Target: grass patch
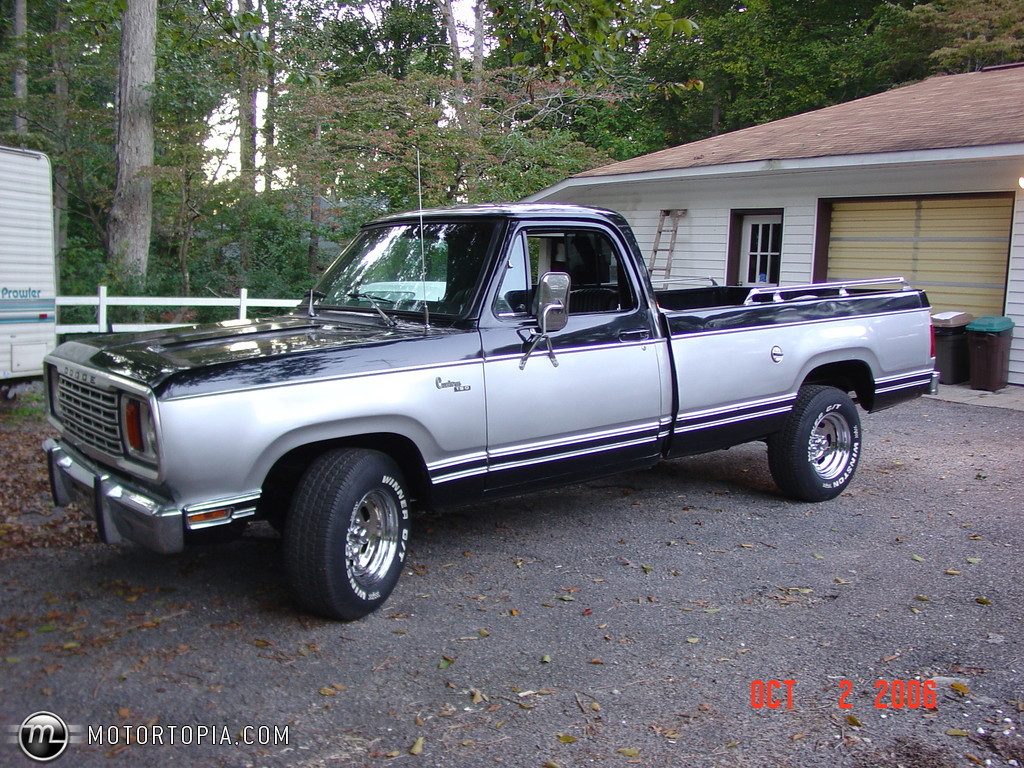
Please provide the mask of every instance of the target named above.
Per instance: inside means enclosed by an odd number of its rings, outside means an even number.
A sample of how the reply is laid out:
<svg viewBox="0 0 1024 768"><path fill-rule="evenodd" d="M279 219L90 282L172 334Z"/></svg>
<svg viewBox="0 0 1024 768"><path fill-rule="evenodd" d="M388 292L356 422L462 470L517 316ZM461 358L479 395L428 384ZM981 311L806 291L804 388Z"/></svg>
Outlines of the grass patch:
<svg viewBox="0 0 1024 768"><path fill-rule="evenodd" d="M27 423L44 423L46 419L45 404L45 398L41 392L30 390L22 390L14 400L0 402L0 420L10 424Z"/></svg>

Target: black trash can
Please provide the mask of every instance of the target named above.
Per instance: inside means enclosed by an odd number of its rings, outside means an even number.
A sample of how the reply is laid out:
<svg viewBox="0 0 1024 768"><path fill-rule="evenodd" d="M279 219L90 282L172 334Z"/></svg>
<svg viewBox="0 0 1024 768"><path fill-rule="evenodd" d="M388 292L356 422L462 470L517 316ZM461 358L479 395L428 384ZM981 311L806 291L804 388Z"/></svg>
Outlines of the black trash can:
<svg viewBox="0 0 1024 768"><path fill-rule="evenodd" d="M1004 388L1008 383L1009 359L1014 323L1010 317L986 316L976 319L967 325L971 371L970 380L972 389L994 391Z"/></svg>
<svg viewBox="0 0 1024 768"><path fill-rule="evenodd" d="M944 384L959 384L967 381L970 377L970 363L968 343L967 326L975 318L970 313L951 311L931 315L935 334L936 369L939 373L939 383Z"/></svg>

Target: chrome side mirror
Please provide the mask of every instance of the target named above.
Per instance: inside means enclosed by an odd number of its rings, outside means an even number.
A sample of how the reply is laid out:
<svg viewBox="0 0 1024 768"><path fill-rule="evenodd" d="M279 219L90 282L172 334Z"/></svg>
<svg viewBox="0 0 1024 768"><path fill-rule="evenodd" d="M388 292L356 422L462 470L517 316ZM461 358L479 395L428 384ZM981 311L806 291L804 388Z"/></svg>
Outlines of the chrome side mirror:
<svg viewBox="0 0 1024 768"><path fill-rule="evenodd" d="M562 330L568 322L569 306L570 278L567 273L559 272L548 272L541 277L538 287L538 306L537 315L542 335Z"/></svg>
<svg viewBox="0 0 1024 768"><path fill-rule="evenodd" d="M542 341L546 344L549 358L553 366L558 367L558 362L549 335L563 329L568 322L569 310L569 294L571 283L569 275L561 272L548 272L541 277L537 290L536 314L539 328L533 331L528 348L520 361L520 370L524 369L529 357Z"/></svg>

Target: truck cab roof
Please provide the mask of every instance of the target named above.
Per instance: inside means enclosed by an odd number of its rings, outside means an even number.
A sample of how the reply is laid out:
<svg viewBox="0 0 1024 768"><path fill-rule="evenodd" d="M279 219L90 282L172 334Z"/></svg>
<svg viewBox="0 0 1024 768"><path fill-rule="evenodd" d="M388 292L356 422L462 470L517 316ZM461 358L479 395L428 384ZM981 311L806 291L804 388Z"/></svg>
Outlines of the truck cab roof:
<svg viewBox="0 0 1024 768"><path fill-rule="evenodd" d="M545 219L577 218L597 221L620 220L621 216L613 211L601 208L569 204L502 203L494 204L461 205L408 211L379 218L365 226L371 226L399 221L417 220L421 217L426 220L461 218L506 218Z"/></svg>

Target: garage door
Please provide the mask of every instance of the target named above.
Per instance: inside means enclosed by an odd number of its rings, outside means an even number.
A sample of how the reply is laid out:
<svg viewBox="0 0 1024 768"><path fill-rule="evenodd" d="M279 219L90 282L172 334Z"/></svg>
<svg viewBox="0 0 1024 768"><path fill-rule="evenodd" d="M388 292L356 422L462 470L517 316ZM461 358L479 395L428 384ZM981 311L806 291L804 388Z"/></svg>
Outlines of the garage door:
<svg viewBox="0 0 1024 768"><path fill-rule="evenodd" d="M903 276L914 286L926 290L935 311L960 310L979 316L1003 315L1013 200L1011 196L971 196L957 198L885 199L835 202L832 209L827 275L829 280Z"/></svg>

